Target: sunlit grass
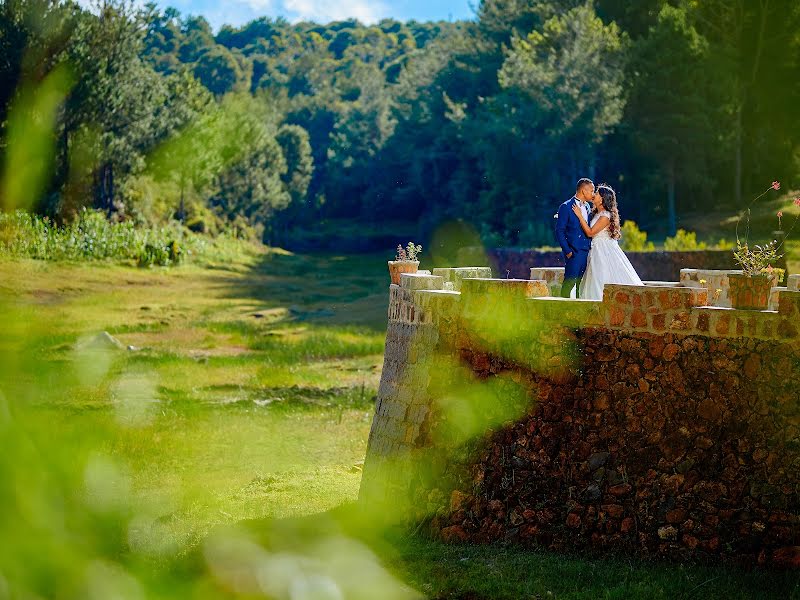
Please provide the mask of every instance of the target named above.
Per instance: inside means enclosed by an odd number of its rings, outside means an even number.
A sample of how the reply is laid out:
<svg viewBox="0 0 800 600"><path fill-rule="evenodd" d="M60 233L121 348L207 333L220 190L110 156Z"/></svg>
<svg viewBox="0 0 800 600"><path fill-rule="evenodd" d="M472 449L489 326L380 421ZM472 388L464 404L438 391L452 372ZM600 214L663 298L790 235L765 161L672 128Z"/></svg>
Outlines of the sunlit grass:
<svg viewBox="0 0 800 600"><path fill-rule="evenodd" d="M377 515L355 505L382 359L387 277L383 270L356 260L274 254L261 260L215 268L138 269L110 264L63 264L21 260L0 261L2 296L15 309L0 341L4 358L0 402L0 433L4 433L4 396L16 420L1 465L5 498L16 497L19 505L5 511L4 532L17 537L39 527L39 537L14 548L14 558L3 560L4 576L16 585L27 578L31 589L48 590L47 596L80 596L84 571L119 590L125 574L166 598L248 596L228 580L217 552L234 552L240 574L272 565L289 573L295 564L335 579L342 589L362 589L362 597L419 597L379 569L375 554L398 577L431 598L515 598L519 597L613 598L690 597L701 589L704 597L792 596L796 578L790 575L745 574L740 571L664 565L611 558L597 559L504 547L453 547L403 533L386 534ZM101 330L110 332L128 349L77 349ZM321 301L320 283L338 295L333 302ZM62 536L59 523L65 514L71 522ZM454 406L458 415L481 406ZM237 550L230 550L240 539L251 540Z"/></svg>
<svg viewBox="0 0 800 600"><path fill-rule="evenodd" d="M772 233L778 229L778 211L782 211L781 228L788 233L795 224L795 220L800 214L800 207L794 205L793 200L799 196L800 192L791 190L782 192L773 192L756 202L751 208L750 221L751 243L764 243L772 240ZM680 226L698 233L698 237L707 240L715 240L723 237L729 241L735 241L737 224L739 221L739 234L744 237L746 230L746 219L742 212L745 206L739 207L732 206L727 210L709 210L688 215L681 221ZM789 273L800 273L800 221L797 226L790 232L785 247Z"/></svg>
<svg viewBox="0 0 800 600"><path fill-rule="evenodd" d="M50 393L35 398L36 412L31 418L32 436L44 447L51 443L68 446L88 431L101 435L87 446L108 456L125 475L131 500L139 512L131 533L132 549L155 557L184 552L199 542L213 526L251 518L286 517L323 512L356 499L383 348L383 328L335 324L328 313L316 315L319 297L331 293L345 300L360 295L371 280L357 273L354 285L344 278L335 286L310 276L307 280L279 267L266 253L262 271L257 264L237 263L221 268L136 269L125 265L51 263L21 259L0 261L3 297L19 310L10 339L29 340L30 352L60 368L24 370L5 389L11 393L46 386ZM120 340L123 349L78 350L104 330ZM84 363L88 380L64 381L62 374ZM278 251L275 256L292 261L293 256ZM270 271L273 266L286 273L279 277ZM291 293L281 283L293 281Z"/></svg>

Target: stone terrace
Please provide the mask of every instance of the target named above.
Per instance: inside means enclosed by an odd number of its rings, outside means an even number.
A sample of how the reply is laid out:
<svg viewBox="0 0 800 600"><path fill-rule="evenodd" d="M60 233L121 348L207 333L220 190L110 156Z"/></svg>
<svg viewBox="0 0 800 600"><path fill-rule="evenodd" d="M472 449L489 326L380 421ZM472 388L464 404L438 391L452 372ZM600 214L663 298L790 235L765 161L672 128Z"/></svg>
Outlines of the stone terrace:
<svg viewBox="0 0 800 600"><path fill-rule="evenodd" d="M503 540L552 548L614 548L639 554L791 567L800 567L800 403L800 277L794 276L774 294L775 311L741 311L713 304L717 285L724 285L725 272L682 272L682 282L653 282L645 287L608 285L602 302L552 297L560 284L558 268L535 271L533 279L492 279L476 267L401 276L401 286L392 285L384 365L362 482L361 499L410 500L409 515L430 524L431 532L445 539L479 542ZM487 424L477 438L458 438L458 414L485 414ZM491 414L491 407L503 408L500 417Z"/></svg>

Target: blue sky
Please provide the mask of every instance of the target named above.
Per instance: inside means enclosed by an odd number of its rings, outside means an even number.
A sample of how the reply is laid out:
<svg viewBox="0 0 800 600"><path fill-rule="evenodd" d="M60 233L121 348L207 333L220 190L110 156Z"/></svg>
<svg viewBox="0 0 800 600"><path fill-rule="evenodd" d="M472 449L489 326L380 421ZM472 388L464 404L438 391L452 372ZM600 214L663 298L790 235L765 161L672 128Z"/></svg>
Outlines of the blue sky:
<svg viewBox="0 0 800 600"><path fill-rule="evenodd" d="M391 17L403 21L414 19L421 21L431 20L464 19L472 18L474 13L469 0L225 0L221 1L205 0L155 0L161 7L173 6L185 14L200 14L206 17L216 30L224 23L240 25L260 16L276 17L282 16L291 21L310 20L322 23L349 18L357 18L363 22L372 23L386 17Z"/></svg>

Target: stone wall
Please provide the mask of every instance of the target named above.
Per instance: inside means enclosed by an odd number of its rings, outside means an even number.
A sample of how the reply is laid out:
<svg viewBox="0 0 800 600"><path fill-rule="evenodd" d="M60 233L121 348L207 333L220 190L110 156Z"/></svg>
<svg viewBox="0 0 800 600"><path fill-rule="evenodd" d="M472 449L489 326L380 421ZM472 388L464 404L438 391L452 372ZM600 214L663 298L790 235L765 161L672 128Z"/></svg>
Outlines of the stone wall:
<svg viewBox="0 0 800 600"><path fill-rule="evenodd" d="M708 290L698 287L641 288L608 285L603 302L547 298L547 283L463 279L461 293L439 290L443 279L403 277L402 286L392 286L385 361L360 494L365 501L409 499L408 513L444 540L487 542L502 540L556 549L573 548L611 549L683 559L727 560L785 567L800 567L800 310L800 291L779 291L777 311L751 312L708 306Z"/></svg>
<svg viewBox="0 0 800 600"><path fill-rule="evenodd" d="M643 252L625 252L642 280L669 281L678 282L681 269L688 268L710 270L727 270L735 268L732 252L728 250L705 250L701 251L669 252L665 251ZM495 273L503 277L527 278L531 268L563 266L564 262L560 251L525 250L521 249L505 248L488 250L488 260ZM463 248L459 253L458 260L460 264L482 264L480 260L486 261L486 252L480 248ZM775 266L786 269L785 257Z"/></svg>

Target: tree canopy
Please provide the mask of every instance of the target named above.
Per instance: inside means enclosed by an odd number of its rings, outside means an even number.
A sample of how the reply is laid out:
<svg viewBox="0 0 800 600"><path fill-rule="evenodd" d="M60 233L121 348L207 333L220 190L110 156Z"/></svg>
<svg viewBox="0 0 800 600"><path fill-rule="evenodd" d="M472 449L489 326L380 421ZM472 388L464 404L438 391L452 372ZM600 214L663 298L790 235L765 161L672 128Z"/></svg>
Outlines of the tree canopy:
<svg viewBox="0 0 800 600"><path fill-rule="evenodd" d="M796 105L800 94L800 6L792 0L649 0L633 3L614 0L481 0L472 21L425 23L384 20L370 26L351 20L321 24L259 18L240 27L224 26L215 34L205 18L113 0L85 9L70 1L10 0L0 5L0 152L7 156L14 99L39 87L49 73L62 66L69 70L68 86L51 135L52 168L32 206L37 210L65 220L83 205L99 206L113 218L182 219L207 229L238 219L285 239L326 219L345 218L371 224L400 219L420 225L423 235L448 219L470 222L488 244L549 244L552 207L570 194L575 178L586 175L607 181L617 188L624 214L663 234L674 232L683 215L736 200L776 178L798 185L800 128Z"/></svg>

